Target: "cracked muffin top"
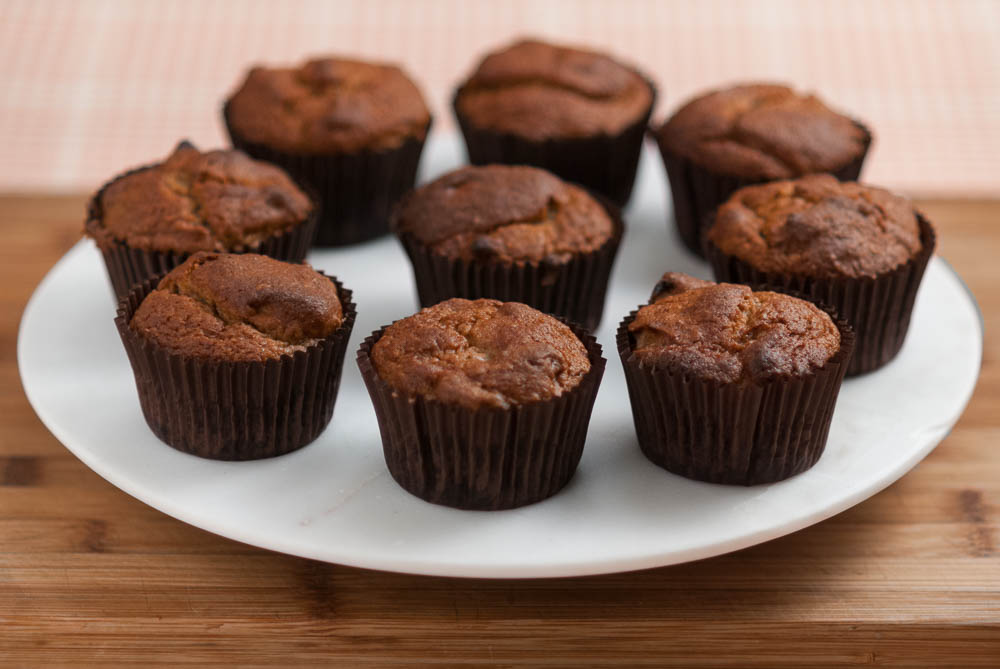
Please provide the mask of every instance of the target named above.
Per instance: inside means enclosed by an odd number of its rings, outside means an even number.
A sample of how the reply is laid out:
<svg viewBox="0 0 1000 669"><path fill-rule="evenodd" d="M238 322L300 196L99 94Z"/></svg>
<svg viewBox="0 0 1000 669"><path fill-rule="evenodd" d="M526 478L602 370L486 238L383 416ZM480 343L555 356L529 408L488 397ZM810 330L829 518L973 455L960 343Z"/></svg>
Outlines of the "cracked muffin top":
<svg viewBox="0 0 1000 669"><path fill-rule="evenodd" d="M255 160L236 150L216 150L202 153L189 143L183 141L164 162L117 178L104 189L97 203L99 217L87 219L86 232L102 246L118 240L134 248L152 251L187 253L199 251L240 251L255 248L263 239L304 223L313 212L312 202L279 167Z"/></svg>
<svg viewBox="0 0 1000 669"><path fill-rule="evenodd" d="M618 134L627 127L640 121L648 112L653 102L653 93L648 83L635 71L600 53L555 45L526 39L487 56L459 90L456 97L456 111L476 127L520 136L530 140L541 141L548 139Z"/></svg>
<svg viewBox="0 0 1000 669"><path fill-rule="evenodd" d="M524 304L490 299L467 300L456 298L439 303L387 327L372 349L371 357L378 376L397 392L467 408L503 408L551 399L575 388L590 369L587 350L577 336L563 323Z"/></svg>
<svg viewBox="0 0 1000 669"><path fill-rule="evenodd" d="M242 139L296 154L352 153L364 149L377 150L395 148L408 138L424 139L431 116L419 90L400 68L390 65L335 58L322 58L309 61L298 67L276 68L254 67L227 105L228 124Z"/></svg>
<svg viewBox="0 0 1000 669"><path fill-rule="evenodd" d="M692 100L679 109L656 133L661 146L714 172L743 178L767 180L792 178L812 173L837 171L861 156L866 151L869 135L851 119L830 109L814 95L801 94L784 85L750 84L710 92Z"/></svg>
<svg viewBox="0 0 1000 669"><path fill-rule="evenodd" d="M206 360L240 362L261 362L303 350L333 333L343 322L342 306L334 283L307 265L287 263L257 254L224 254L199 252L193 255L165 276L140 305L130 321L130 328L171 353Z"/></svg>
<svg viewBox="0 0 1000 669"><path fill-rule="evenodd" d="M748 286L698 280L683 274L667 272L657 285L650 304L640 308L628 329L632 336L634 355L644 364L718 383L753 383L779 377L795 377L808 375L823 365L840 350L840 333L830 316L810 302L786 295L767 291L754 292Z"/></svg>
<svg viewBox="0 0 1000 669"><path fill-rule="evenodd" d="M913 258L922 248L917 216L910 202L885 190L852 182L841 182L828 175L813 175L792 181L781 181L746 187L737 191L717 211L715 220L707 234L709 240L725 254L736 257L762 271L827 278L848 277L872 277L895 268Z"/></svg>
<svg viewBox="0 0 1000 669"><path fill-rule="evenodd" d="M614 235L614 224L604 207L582 189L564 182L545 170L524 166L489 165L478 167L465 167L447 174L407 195L394 212L393 227L398 232L410 234L437 253L455 259L506 262L538 262L565 263L573 254L594 251Z"/></svg>

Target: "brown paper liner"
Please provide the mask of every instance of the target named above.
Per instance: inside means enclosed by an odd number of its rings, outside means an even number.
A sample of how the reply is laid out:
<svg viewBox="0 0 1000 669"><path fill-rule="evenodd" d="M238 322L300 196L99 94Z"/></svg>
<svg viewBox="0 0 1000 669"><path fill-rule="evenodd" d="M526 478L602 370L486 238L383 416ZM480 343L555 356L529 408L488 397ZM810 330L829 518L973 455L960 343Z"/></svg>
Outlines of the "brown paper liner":
<svg viewBox="0 0 1000 669"><path fill-rule="evenodd" d="M828 304L853 327L857 339L854 354L846 372L849 377L881 368L897 355L905 340L917 292L927 265L936 245L936 235L930 223L917 213L922 248L914 258L894 269L872 277L821 278L760 271L736 257L727 255L706 238L705 243L706 253L717 281L747 284L753 287L794 291L814 302Z"/></svg>
<svg viewBox="0 0 1000 669"><path fill-rule="evenodd" d="M572 478L582 454L594 402L606 363L596 339L579 326L566 322L587 349L591 368L577 386L559 397L506 409L487 408L474 410L416 397L398 395L377 373L370 358L371 349L385 331L384 327L365 339L358 352L357 362L375 408L388 470L401 487L425 501L463 509L488 510L509 509L537 502L558 493Z"/></svg>
<svg viewBox="0 0 1000 669"><path fill-rule="evenodd" d="M666 170L671 193L674 222L681 240L690 251L700 257L704 256L702 237L716 208L723 203L738 189L748 185L766 182L768 179L747 179L717 174L678 154L671 152L659 138L658 133L650 131L655 135ZM860 156L840 169L831 172L839 181L856 181L860 175L862 167L872 141L872 135L865 125L854 123L865 132L866 140L864 150Z"/></svg>
<svg viewBox="0 0 1000 669"><path fill-rule="evenodd" d="M224 121L233 146L256 158L280 165L297 180L312 187L319 197L319 222L314 244L321 246L341 246L366 241L389 233L388 222L393 206L415 183L420 157L431 125L430 121L422 138L406 138L399 147L381 150L365 150L348 154L294 154L244 139L237 134L229 121L229 103L223 109Z"/></svg>
<svg viewBox="0 0 1000 669"><path fill-rule="evenodd" d="M88 203L88 215L85 224L85 233L96 240L103 257L116 298L120 299L128 295L134 286L150 278L164 274L184 262L192 254L166 251L147 250L136 248L101 233L101 222L103 214L101 199L107 188L120 179L155 166L155 164L144 166L125 172L101 187ZM312 242L317 223L317 213L315 209L303 223L265 238L257 244L243 248L226 249L230 253L252 252L289 262L299 263L303 261ZM315 198L305 189L311 200L315 203Z"/></svg>
<svg viewBox="0 0 1000 669"><path fill-rule="evenodd" d="M508 263L455 259L436 253L409 233L399 233L399 238L412 264L420 305L426 307L454 297L469 299L487 298L525 303L539 310L580 324L592 331L596 329L602 317L609 278L624 230L620 209L601 197L597 196L613 221L613 235L601 246L592 252L576 254L566 263L526 262Z"/></svg>
<svg viewBox="0 0 1000 669"><path fill-rule="evenodd" d="M841 348L824 366L805 377L772 379L761 383L723 384L643 364L633 352L633 343L628 328L638 311L633 311L622 322L617 333L617 345L624 369L638 441L642 452L654 463L673 473L699 481L747 486L779 481L809 469L817 462L824 450L838 394L854 345L853 331L845 321L835 318L841 337Z"/></svg>
<svg viewBox="0 0 1000 669"><path fill-rule="evenodd" d="M465 140L469 161L472 165L483 165L496 163L537 166L546 169L565 180L579 184L590 190L600 193L620 207L624 207L630 198L634 183L642 144L657 93L655 85L643 76L652 93L651 104L641 118L615 135L604 134L586 137L532 141L516 135L477 127L459 112L457 102L462 89L457 90L452 102L453 110Z"/></svg>
<svg viewBox="0 0 1000 669"><path fill-rule="evenodd" d="M278 456L298 449L312 442L330 422L339 387L344 358L356 314L351 292L334 278L328 277L336 285L343 309L343 324L331 335L302 351L263 362L206 361L168 352L133 330L129 324L140 303L159 283L158 277L142 282L120 301L115 322L134 372L140 403L146 422L157 437L178 450L202 457L221 460L248 460Z"/></svg>

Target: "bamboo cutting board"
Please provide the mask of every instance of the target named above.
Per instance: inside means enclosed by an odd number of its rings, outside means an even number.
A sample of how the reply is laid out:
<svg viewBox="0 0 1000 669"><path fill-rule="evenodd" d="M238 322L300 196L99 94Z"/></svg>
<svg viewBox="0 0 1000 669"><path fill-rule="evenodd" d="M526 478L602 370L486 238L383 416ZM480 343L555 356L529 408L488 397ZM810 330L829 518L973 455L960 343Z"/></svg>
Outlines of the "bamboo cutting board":
<svg viewBox="0 0 1000 669"><path fill-rule="evenodd" d="M2 197L0 216L7 240L0 250L0 635L0 666L240 665L429 666L693 666L776 667L840 665L1000 667L1000 323L999 202L924 202L921 207L939 227L940 254L951 262L979 299L987 326L983 370L975 396L955 430L920 466L879 495L817 526L744 551L696 563L616 576L528 581L480 581L387 574L313 562L248 547L184 525L125 495L82 465L40 425L21 391L15 360L16 329L27 297L48 269L79 238L84 198Z"/></svg>

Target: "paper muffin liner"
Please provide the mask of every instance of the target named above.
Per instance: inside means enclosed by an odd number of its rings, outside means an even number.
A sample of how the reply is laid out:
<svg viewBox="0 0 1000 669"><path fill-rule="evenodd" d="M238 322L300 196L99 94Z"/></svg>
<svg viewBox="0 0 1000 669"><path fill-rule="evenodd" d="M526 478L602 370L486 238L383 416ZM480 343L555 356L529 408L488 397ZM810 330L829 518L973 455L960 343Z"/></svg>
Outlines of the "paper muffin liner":
<svg viewBox="0 0 1000 669"><path fill-rule="evenodd" d="M894 269L871 277L849 278L823 278L761 271L736 257L727 255L707 239L705 243L706 253L717 281L746 284L759 288L793 291L816 303L828 304L853 327L857 339L854 354L846 372L849 377L881 368L897 355L905 340L917 292L927 265L936 245L936 237L933 227L921 214L917 213L922 248L913 258Z"/></svg>
<svg viewBox="0 0 1000 669"><path fill-rule="evenodd" d="M89 201L85 232L96 240L104 261L116 298L120 299L128 295L134 286L148 279L164 274L184 262L192 254L166 251L146 250L133 247L124 242L103 237L100 232L103 211L101 200L104 193L112 184L128 176L156 166L152 164L127 171L105 184ZM307 189L303 189L314 204L313 212L303 223L265 238L258 243L244 248L226 249L230 253L256 253L289 262L299 263L303 261L312 242L317 223L317 213L316 200Z"/></svg>
<svg viewBox="0 0 1000 669"><path fill-rule="evenodd" d="M768 179L745 179L715 173L680 155L672 152L657 138L657 142L665 167L671 192L674 223L681 240L690 251L700 257L704 256L703 235L709 224L716 208L723 203L739 188L758 183L765 183ZM859 122L854 123L865 132L865 143L863 152L854 160L831 174L841 181L856 181L860 175L864 161L872 142L872 136L868 128Z"/></svg>
<svg viewBox="0 0 1000 669"><path fill-rule="evenodd" d="M574 475L582 454L593 406L606 363L596 339L578 325L564 321L585 346L591 367L579 384L559 397L506 409L484 408L475 410L397 393L377 374L370 356L373 345L384 335L385 326L364 340L358 352L357 362L373 403L382 439L387 469L401 487L425 501L462 509L481 510L511 509L543 500L559 492Z"/></svg>
<svg viewBox="0 0 1000 669"><path fill-rule="evenodd" d="M561 178L602 194L620 207L624 207L630 198L634 183L643 140L657 94L655 85L643 76L652 94L649 107L637 121L614 135L604 134L585 137L553 139L534 141L512 134L477 127L460 113L457 102L462 89L457 90L452 102L453 110L465 140L469 161L472 165L483 165L496 163L537 166L548 170Z"/></svg>
<svg viewBox="0 0 1000 669"><path fill-rule="evenodd" d="M312 442L330 424L338 391L345 354L356 315L356 308L351 299L352 293L333 277L328 277L336 286L343 310L343 323L335 332L304 350L263 362L208 361L169 352L130 328L131 318L143 300L159 283L158 277L142 282L120 301L115 322L133 370L144 418L155 435L174 449L202 457L220 460L248 460L278 456L298 449Z"/></svg>
<svg viewBox="0 0 1000 669"><path fill-rule="evenodd" d="M340 246L358 243L387 234L389 217L396 202L414 186L421 153L431 126L429 121L423 138L407 138L398 147L380 150L369 150L340 154L294 154L248 140L238 135L229 120L229 103L223 109L224 121L233 146L256 158L279 165L297 180L312 187L318 195L319 217L315 244L321 246Z"/></svg>
<svg viewBox="0 0 1000 669"><path fill-rule="evenodd" d="M619 208L601 197L597 196L613 222L613 235L594 251L574 254L566 263L528 262L497 262L454 259L435 252L411 234L400 232L398 236L412 264L420 306L426 307L454 297L469 299L487 298L524 303L546 313L566 318L594 331L602 318L610 274L624 231L624 224Z"/></svg>
<svg viewBox="0 0 1000 669"><path fill-rule="evenodd" d="M852 328L842 319L834 318L841 337L840 349L826 364L807 376L775 378L758 383L718 383L641 363L633 351L633 339L627 328L638 312L633 310L622 322L617 333L617 345L624 369L637 437L641 450L650 461L671 472L692 479L706 482L748 486L779 481L807 470L818 461L824 450L840 387L852 353L855 339Z"/></svg>

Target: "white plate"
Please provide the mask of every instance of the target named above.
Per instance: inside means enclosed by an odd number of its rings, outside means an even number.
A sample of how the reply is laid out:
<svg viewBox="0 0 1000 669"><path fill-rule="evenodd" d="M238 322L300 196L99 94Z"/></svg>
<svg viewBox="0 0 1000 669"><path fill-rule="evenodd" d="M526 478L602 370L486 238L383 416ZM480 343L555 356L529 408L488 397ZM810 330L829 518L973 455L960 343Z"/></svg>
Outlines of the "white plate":
<svg viewBox="0 0 1000 669"><path fill-rule="evenodd" d="M26 394L46 427L82 461L113 484L155 508L198 527L249 544L324 561L383 570L451 576L488 577L570 576L641 569L704 558L766 541L820 521L873 495L912 468L950 431L971 395L980 367L983 333L976 304L955 273L938 257L931 261L919 294L908 340L898 358L882 370L844 383L824 456L812 470L781 483L747 488L697 483L668 473L645 460L637 446L620 362L614 349L614 331L623 315L646 299L663 270L680 270L708 278L708 267L684 252L666 227L666 191L660 162L647 148L599 335L609 362L596 405L582 462L570 485L553 498L525 508L501 512L465 512L428 504L399 489L385 469L374 413L353 358L360 340L379 327L416 310L410 267L395 240L385 239L347 250L314 252L308 260L338 277L354 291L359 313L332 424L314 444L277 459L239 463L215 462L179 453L156 439L142 419L131 371L115 328L108 281L98 253L89 241L77 244L45 277L25 310L19 335L18 360ZM457 137L433 140L423 165L432 176L459 163L461 152Z"/></svg>

